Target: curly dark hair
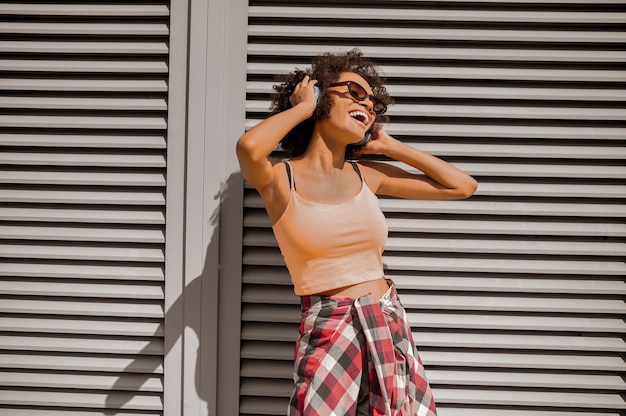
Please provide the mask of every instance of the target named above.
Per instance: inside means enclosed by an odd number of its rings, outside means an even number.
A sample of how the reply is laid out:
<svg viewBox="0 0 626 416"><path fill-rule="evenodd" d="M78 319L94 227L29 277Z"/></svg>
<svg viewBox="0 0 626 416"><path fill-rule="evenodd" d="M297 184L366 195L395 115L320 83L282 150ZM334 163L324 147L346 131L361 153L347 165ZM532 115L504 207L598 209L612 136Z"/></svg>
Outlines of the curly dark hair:
<svg viewBox="0 0 626 416"><path fill-rule="evenodd" d="M332 102L326 90L328 85L338 80L341 74L347 72L353 72L364 78L372 88L373 94L386 104L390 104L392 100L383 84L384 80L377 65L369 59L364 57L359 49L355 48L343 53L324 53L313 58L311 67L303 70L298 68L282 77L283 83L275 86L270 109L272 115L279 113L292 107L289 99L298 83L307 75L312 79L316 80L321 92L318 104L312 116L300 123L289 132L280 142L282 150L292 157L296 157L304 153L310 141L316 119L329 118L332 106ZM384 115L376 115L376 123L388 121L388 117Z"/></svg>

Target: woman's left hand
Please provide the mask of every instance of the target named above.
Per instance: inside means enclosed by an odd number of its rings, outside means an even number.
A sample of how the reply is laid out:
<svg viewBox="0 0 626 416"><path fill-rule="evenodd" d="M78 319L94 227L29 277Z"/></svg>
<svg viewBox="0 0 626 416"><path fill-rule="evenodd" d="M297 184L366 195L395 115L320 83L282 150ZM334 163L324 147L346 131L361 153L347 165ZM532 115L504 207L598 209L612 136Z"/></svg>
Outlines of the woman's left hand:
<svg viewBox="0 0 626 416"><path fill-rule="evenodd" d="M371 129L371 133L372 135L370 141L360 149L357 151L361 154L367 155L368 154L385 154L390 145L396 140L391 136L379 125L373 125Z"/></svg>

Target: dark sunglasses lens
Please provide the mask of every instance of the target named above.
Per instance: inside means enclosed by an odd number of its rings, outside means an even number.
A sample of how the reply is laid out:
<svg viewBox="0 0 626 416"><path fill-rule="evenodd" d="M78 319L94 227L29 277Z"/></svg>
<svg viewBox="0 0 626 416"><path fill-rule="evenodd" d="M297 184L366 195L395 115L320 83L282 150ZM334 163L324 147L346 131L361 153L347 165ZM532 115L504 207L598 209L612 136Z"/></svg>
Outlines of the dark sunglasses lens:
<svg viewBox="0 0 626 416"><path fill-rule="evenodd" d="M365 89L360 85L356 83L352 82L348 85L350 94L355 98L359 100L364 100L368 95Z"/></svg>

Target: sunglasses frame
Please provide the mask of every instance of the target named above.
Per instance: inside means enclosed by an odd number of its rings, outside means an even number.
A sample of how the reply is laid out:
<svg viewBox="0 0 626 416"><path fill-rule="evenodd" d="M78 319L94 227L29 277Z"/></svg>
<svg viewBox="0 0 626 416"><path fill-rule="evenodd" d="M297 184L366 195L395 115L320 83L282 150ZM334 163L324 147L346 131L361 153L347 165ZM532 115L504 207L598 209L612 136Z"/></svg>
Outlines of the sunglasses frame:
<svg viewBox="0 0 626 416"><path fill-rule="evenodd" d="M376 97L372 94L368 94L364 87L358 83L354 81L345 81L341 82L330 83L328 87L348 86L348 91L351 96L355 99L359 101L363 101L368 98L372 101L373 105L373 111L378 115L384 114L387 109L387 105L383 103L380 99ZM353 91L352 86L353 84L357 86L366 94L362 97L357 96L355 91ZM376 106L382 106L382 109L380 111L376 111Z"/></svg>

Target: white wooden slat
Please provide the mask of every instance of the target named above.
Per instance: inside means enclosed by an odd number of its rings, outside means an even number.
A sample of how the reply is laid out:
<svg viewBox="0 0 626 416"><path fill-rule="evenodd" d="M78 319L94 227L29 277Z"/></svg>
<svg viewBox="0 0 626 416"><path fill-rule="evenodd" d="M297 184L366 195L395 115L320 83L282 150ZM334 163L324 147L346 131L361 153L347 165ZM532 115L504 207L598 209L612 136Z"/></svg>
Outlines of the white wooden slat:
<svg viewBox="0 0 626 416"><path fill-rule="evenodd" d="M438 389L434 393L439 403L450 403L499 405L504 405L548 407L582 408L621 409L626 408L623 400L619 394L611 393L560 392L542 391L494 391L474 389Z"/></svg>
<svg viewBox="0 0 626 416"><path fill-rule="evenodd" d="M409 319L421 328L434 328L442 330L468 330L479 331L483 330L560 332L564 331L594 333L626 333L626 325L622 319L616 318L594 318L542 316L539 320L536 315L521 316L518 310L513 311L514 315L500 315L469 313L470 306L466 313L462 304L458 309L464 311L464 314L450 313L431 313L409 312ZM491 298L485 297L483 302L487 303ZM539 307L531 312L541 312ZM490 311L498 309L494 306ZM532 308L524 308L528 311Z"/></svg>
<svg viewBox="0 0 626 416"><path fill-rule="evenodd" d="M79 263L68 264L17 262L2 262L0 269L0 276L15 277L36 277L74 279L86 279L87 281L92 279L131 280L164 281L163 268L154 265L150 266L134 266L122 265L118 266L108 265L78 264Z"/></svg>
<svg viewBox="0 0 626 416"><path fill-rule="evenodd" d="M495 106L479 105L475 104L462 106L449 104L439 105L431 105L419 104L415 105L403 104L397 104L389 107L387 114L391 116L413 116L418 115L424 117L448 117L471 118L539 119L570 120L623 120L626 116L626 110L606 108L559 108L549 107ZM269 102L256 100L246 102L246 111L251 112L263 112L269 108Z"/></svg>
<svg viewBox="0 0 626 416"><path fill-rule="evenodd" d="M7 208L0 207L0 220L9 221L52 222L87 223L141 224L165 224L164 212L161 210L148 210L144 209L132 210L117 209L113 210L97 209L67 209L43 207L39 208L27 208L23 207Z"/></svg>
<svg viewBox="0 0 626 416"><path fill-rule="evenodd" d="M497 87L483 86L479 87L469 86L423 85L401 84L391 84L386 86L387 91L394 98L402 97L415 98L452 98L475 99L507 99L530 100L553 100L576 101L580 100L591 101L626 101L626 90L614 89L599 89L549 88L527 87ZM264 94L272 94L275 82L248 81L245 88L249 93ZM8 88L17 88L13 85Z"/></svg>
<svg viewBox="0 0 626 416"><path fill-rule="evenodd" d="M383 259L384 266L390 270L414 270L437 271L488 273L498 273L562 275L587 275L591 276L598 275L621 276L626 275L626 264L618 261L614 262L597 260L593 261L578 261L570 260L490 259L458 258L447 257L443 259L439 256L430 258L389 256L385 255Z"/></svg>
<svg viewBox="0 0 626 416"><path fill-rule="evenodd" d="M23 354L0 353L0 366L6 369L31 369L63 371L104 372L113 372L120 373L125 371L132 366L133 371L140 373L163 374L163 362L161 358L150 356L143 356L135 358L131 357L88 357L79 355Z"/></svg>
<svg viewBox="0 0 626 416"><path fill-rule="evenodd" d="M480 368L516 368L575 371L626 371L626 362L619 356L566 355L548 355L509 353L485 353L434 351L420 351L420 355L426 367L435 366L451 366L464 367L468 366Z"/></svg>
<svg viewBox="0 0 626 416"><path fill-rule="evenodd" d="M167 92L168 88L167 84L164 80L156 79L139 79L135 80L131 79L126 80L122 79L78 79L56 78L4 78L0 80L0 89L9 90L32 91L71 91L75 92L80 91L117 92Z"/></svg>
<svg viewBox="0 0 626 416"><path fill-rule="evenodd" d="M138 116L118 117L75 115L77 116L54 116L32 115L0 115L0 127L27 128L57 128L76 129L80 128L85 129L124 129L139 130L143 129L152 130L162 130L166 128L166 122L164 117L154 116L148 116L142 117Z"/></svg>
<svg viewBox="0 0 626 416"><path fill-rule="evenodd" d="M425 123L411 124L393 123L384 127L391 135L410 135L420 137L426 137L425 144L435 148L439 145L444 150L450 149L451 145L446 143L432 143L432 137L481 138L535 139L570 140L574 139L587 140L623 140L626 134L626 129L609 127L595 127L529 126L510 124L504 129L498 125L474 124L433 124ZM577 146L565 145L561 146L535 145L536 146L503 143L504 144L493 143L494 155L498 154L502 157L520 157L559 158L558 149L562 148L562 157L569 158L576 154L578 158L586 148L590 150L589 158L621 159L624 153L623 149L601 145L597 148L584 145ZM471 144L458 143L459 149L456 154L460 154L463 149L468 149L468 156L476 155L478 149L484 154L492 154L485 144ZM246 125L247 129L254 127L260 120L249 120ZM547 156L541 156L541 152L534 149L535 146L548 151ZM607 154L606 150L615 150L619 156ZM522 150L522 154L518 156L516 149Z"/></svg>
<svg viewBox="0 0 626 416"><path fill-rule="evenodd" d="M130 374L124 374L123 376L111 375L95 375L52 373L22 372L16 372L4 371L0 380L0 386L19 386L27 388L49 388L89 390L93 389L102 390L118 390L133 391L134 393L147 392L163 392L163 385L160 377L149 376Z"/></svg>
<svg viewBox="0 0 626 416"><path fill-rule="evenodd" d="M478 409L474 408L458 407L455 406L438 409L438 416L501 416L501 410L484 408ZM507 409L507 416L573 416L571 411L535 410L521 410ZM605 411L604 410L597 412L590 412L576 411L574 416L619 416L619 413L615 411Z"/></svg>
<svg viewBox="0 0 626 416"><path fill-rule="evenodd" d="M38 35L57 36L61 35L108 36L166 36L170 33L167 24L159 23L121 23L117 22L113 23L96 23L92 22L88 23L68 22L61 23L37 22L4 22L0 28L0 33L4 33L14 35Z"/></svg>
<svg viewBox="0 0 626 416"><path fill-rule="evenodd" d="M538 42L605 43L620 43L626 41L626 33L622 32L583 31L569 30L565 31L549 30L508 30L496 29L414 28L377 27L373 26L336 26L332 27L307 25L292 26L287 24L282 26L274 25L260 25L248 24L248 36L255 37L291 37L296 33L300 36L314 40L321 38L339 38L343 41L350 39L374 38L391 42L398 39L448 41L452 40L459 41Z"/></svg>
<svg viewBox="0 0 626 416"><path fill-rule="evenodd" d="M154 16L169 16L169 7L164 4L85 4L79 3L73 4L19 3L7 3L0 4L0 13L7 15L15 15L19 16L24 15L61 16L96 16L100 17L105 16L143 17Z"/></svg>
<svg viewBox="0 0 626 416"><path fill-rule="evenodd" d="M5 239L42 240L115 242L138 243L165 243L164 230L160 229L149 230L105 227L107 228L77 227L62 227L26 226L0 225L0 236Z"/></svg>
<svg viewBox="0 0 626 416"><path fill-rule="evenodd" d="M41 408L31 408L27 409L15 407L16 408L9 407L5 407L11 411L11 416L61 416L61 414L56 410ZM90 410L80 410L67 408L63 408L62 416L108 416L111 412L108 410L98 410L94 409ZM162 412L157 410L147 411L144 410L137 412L130 410L123 410L115 409L116 416L162 416ZM604 416L613 416L611 415L601 415ZM589 415L581 415L584 416L591 416Z"/></svg>
<svg viewBox="0 0 626 416"><path fill-rule="evenodd" d="M7 405L54 406L71 407L116 408L142 410L162 410L162 398L158 395L137 394L130 396L126 393L121 392L99 393L51 391L48 390L35 392L26 390L0 390L0 402Z"/></svg>
<svg viewBox="0 0 626 416"><path fill-rule="evenodd" d="M518 254L557 255L566 255L573 256L577 255L618 256L624 257L626 253L626 243L589 242L549 241L540 241L500 240L481 239L480 245L476 244L475 240L447 238L443 239L429 238L412 238L390 237L385 247L387 251L428 252L479 253Z"/></svg>
<svg viewBox="0 0 626 416"><path fill-rule="evenodd" d="M622 198L626 193L626 186L618 185L607 185L603 184L599 185L571 184L547 184L543 183L535 184L491 183L484 181L480 183L475 195L480 196L511 196L573 198Z"/></svg>
<svg viewBox="0 0 626 416"><path fill-rule="evenodd" d="M157 248L135 247L118 247L96 246L91 247L66 245L56 245L44 244L40 245L26 244L22 245L18 244L0 244L0 257L13 258L72 260L113 261L146 262L164 262L164 254L163 249Z"/></svg>
<svg viewBox="0 0 626 416"><path fill-rule="evenodd" d="M164 60L128 60L130 61L112 59L102 60L75 60L69 59L65 60L45 59L0 59L0 69L8 71L64 72L73 73L130 73L163 74L168 72L168 63Z"/></svg>
<svg viewBox="0 0 626 416"><path fill-rule="evenodd" d="M163 337L163 324L158 320L152 320L145 319L135 320L121 319L94 318L84 319L75 316L60 318L56 318L49 316L38 316L34 318L18 317L13 316L11 317L0 317L0 330L21 333L56 334L91 335L122 336L147 337ZM19 348L22 350L28 348Z"/></svg>
<svg viewBox="0 0 626 416"><path fill-rule="evenodd" d="M10 299L3 300L0 304L0 311L6 313L35 314L41 314L91 316L125 317L144 318L163 318L164 314L162 306L158 303L132 303L119 301L115 301L99 303L95 301L53 300L43 300L18 298Z"/></svg>
<svg viewBox="0 0 626 416"><path fill-rule="evenodd" d="M165 204L164 194L160 192L120 192L103 190L97 191L67 191L55 190L52 188L49 190L34 190L6 189L0 190L0 200L7 202L53 204L93 204L116 205L142 205L161 206Z"/></svg>
<svg viewBox="0 0 626 416"><path fill-rule="evenodd" d="M68 53L73 54L85 53L90 54L154 54L166 55L168 52L168 46L166 42L155 41L151 42L92 42L78 41L74 42L52 41L0 41L0 50L9 53L45 53L49 54L53 53L58 54Z"/></svg>
<svg viewBox="0 0 626 416"><path fill-rule="evenodd" d="M18 146L67 148L71 147L86 148L147 149L166 149L166 138L162 135L136 135L132 136L123 134L117 135L90 135L66 134L62 135L54 134L30 134L26 133L12 134L8 134L0 133L0 146Z"/></svg>
<svg viewBox="0 0 626 416"><path fill-rule="evenodd" d="M626 295L626 282L618 278L614 280L589 279L572 279L568 278L556 279L543 278L533 279L501 277L479 277L457 276L453 274L447 274L443 276L423 274L417 275L403 275L397 274L391 276L398 287L405 289L421 291L427 290L434 291L475 292L500 292L561 294L572 295L576 294L591 295Z"/></svg>
<svg viewBox="0 0 626 416"><path fill-rule="evenodd" d="M560 68L556 69L546 68L495 68L490 66L488 71L479 67L464 67L462 63L452 67L423 65L415 66L405 66L381 65L381 69L384 75L389 78L436 79L445 79L466 80L470 79L486 80L548 81L609 82L624 82L626 78L624 71L605 69L568 69ZM292 71L294 67L304 68L311 65L310 61L303 60L291 63L271 62L248 62L246 67L249 75L272 75L285 74Z"/></svg>
<svg viewBox="0 0 626 416"><path fill-rule="evenodd" d="M534 3L545 4L545 0L437 0L444 4L452 2L455 3L464 3L467 5L486 3L504 3L505 7L510 3L515 4L532 4ZM589 0L551 0L550 4L572 5L570 4L590 6ZM606 4L610 5L615 4L623 4L623 0L602 0L592 4ZM414 3L418 5L422 2L430 3L430 0L398 0L399 2Z"/></svg>
<svg viewBox="0 0 626 416"><path fill-rule="evenodd" d="M108 283L76 282L34 281L30 281L23 279L6 279L0 281L0 293L7 295L44 296L87 297L113 299L115 298L132 299L164 299L164 291L162 285L148 284L147 283L137 284L124 283L120 282L113 284Z"/></svg>
<svg viewBox="0 0 626 416"><path fill-rule="evenodd" d="M626 54L622 51L594 50L591 44L583 50L551 49L479 48L438 47L364 46L359 48L366 56L378 61L382 59L409 59L418 60L422 59L509 61L585 62L625 62ZM523 74L533 80L544 79L545 74L551 74L553 80L572 80L592 76L591 80L613 82L626 77L623 71L607 70L564 70L528 69L518 68L506 70L498 69L487 71L482 68L476 68L465 75L461 75L464 64L460 62L460 66L446 70L440 67L424 67L431 77L438 78L446 77L448 70L464 79L471 78L481 79L502 76L498 74ZM318 44L295 44L249 43L248 48L248 56L288 56L310 64L310 57L327 52L339 52L349 50L351 46L333 46ZM387 77L419 75L421 66L381 66L382 71ZM293 70L295 65L281 64L286 72ZM296 29L291 28L291 34L300 32L302 25ZM364 37L372 37L368 27ZM319 32L320 36L325 35L325 28ZM258 64L254 64L253 68L263 68ZM283 36L289 36L287 28ZM563 78L557 77L563 71ZM497 36L494 32L490 36ZM273 66L280 64L269 64Z"/></svg>
<svg viewBox="0 0 626 416"><path fill-rule="evenodd" d="M384 212L422 213L461 214L504 215L528 216L591 217L621 218L626 216L626 206L622 204L572 203L546 203L531 201L518 202L496 201L482 201L473 199L467 200L441 201L395 199L379 196L379 202ZM250 192L245 195L245 207L250 208L265 209L260 196L255 192Z"/></svg>
<svg viewBox="0 0 626 416"><path fill-rule="evenodd" d="M98 153L74 153L28 152L2 152L0 155L0 163L16 165L34 165L57 166L75 166L108 167L163 168L167 165L163 154L118 154L110 153L106 154Z"/></svg>
<svg viewBox="0 0 626 416"><path fill-rule="evenodd" d="M443 313L455 310L474 311L521 312L544 313L550 313L554 312L576 314L588 314L592 313L617 315L626 314L626 304L623 300L602 298L596 299L585 299L578 296L569 298L536 296L532 297L484 295L428 294L422 294L404 293L401 298L405 308L438 310ZM292 289L287 286L283 288L270 287L244 288L241 298L246 302L259 302L265 304L279 304L299 302L297 298L291 297ZM619 326L622 330L626 330L626 323ZM585 318L580 318L581 327Z"/></svg>
<svg viewBox="0 0 626 416"><path fill-rule="evenodd" d="M304 17L308 19L331 19L335 18L344 19L348 16L354 21L374 19L382 23L387 20L418 21L506 22L511 23L527 22L532 23L572 23L591 24L626 23L626 14L617 12L586 12L564 11L557 12L545 11L537 11L527 12L519 10L512 11L435 9L381 8L383 7L371 8L313 7L295 7L249 6L248 11L249 18L263 18L300 19Z"/></svg>
<svg viewBox="0 0 626 416"><path fill-rule="evenodd" d="M96 172L90 171L85 172L77 171L27 171L7 170L0 172L0 183L27 184L79 185L94 186L165 186L165 175L161 173Z"/></svg>
<svg viewBox="0 0 626 416"><path fill-rule="evenodd" d="M0 102L0 108L33 109L46 109L50 110L59 109L84 110L150 111L164 111L168 108L165 98L97 98L93 97L83 98L61 97L31 96L4 96Z"/></svg>
<svg viewBox="0 0 626 416"><path fill-rule="evenodd" d="M121 339L64 337L42 336L6 336L2 335L0 338L0 345L7 350L30 351L50 351L74 353L93 353L143 355L163 355L163 344L161 339Z"/></svg>

